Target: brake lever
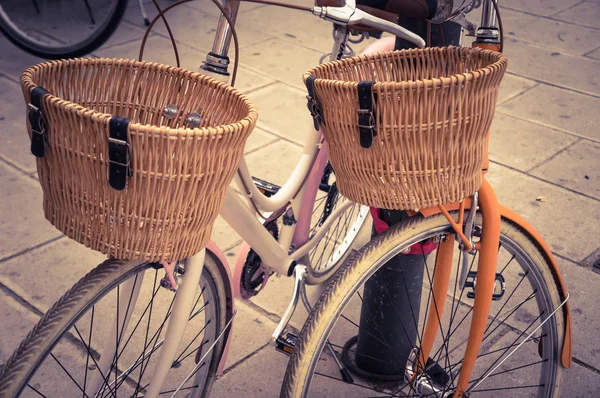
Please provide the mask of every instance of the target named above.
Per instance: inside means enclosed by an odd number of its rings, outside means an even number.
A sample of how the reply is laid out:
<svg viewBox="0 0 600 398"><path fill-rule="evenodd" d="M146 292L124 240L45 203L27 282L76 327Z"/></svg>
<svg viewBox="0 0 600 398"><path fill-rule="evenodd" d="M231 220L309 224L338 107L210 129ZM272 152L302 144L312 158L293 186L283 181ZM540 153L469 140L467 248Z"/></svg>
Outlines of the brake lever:
<svg viewBox="0 0 600 398"><path fill-rule="evenodd" d="M341 7L313 7L312 12L313 14L336 24L349 26L358 25L365 25L379 30L384 31L411 42L421 48L425 48L425 41L420 37L407 29L388 21L376 17L356 8L355 0L346 0L345 5Z"/></svg>

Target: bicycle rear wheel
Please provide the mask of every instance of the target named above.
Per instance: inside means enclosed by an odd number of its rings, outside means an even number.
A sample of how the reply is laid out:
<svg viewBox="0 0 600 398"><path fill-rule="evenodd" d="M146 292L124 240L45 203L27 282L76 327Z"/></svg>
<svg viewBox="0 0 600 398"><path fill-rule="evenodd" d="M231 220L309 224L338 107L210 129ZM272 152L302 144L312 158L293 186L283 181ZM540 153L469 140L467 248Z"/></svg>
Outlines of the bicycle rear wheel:
<svg viewBox="0 0 600 398"><path fill-rule="evenodd" d="M369 207L356 203L352 203L331 227L309 253L308 257L311 268L311 273L307 278L309 284L320 284L329 279L343 263L346 258L350 255L363 226L369 217ZM342 196L337 187L333 170L330 164L327 164L314 203L313 214L309 236L311 240L323 224L336 209L348 202L348 199Z"/></svg>
<svg viewBox="0 0 600 398"><path fill-rule="evenodd" d="M117 27L123 15L127 5L127 0L19 0L0 0L0 29L10 41L22 49L34 55L49 59L71 58L86 55L98 48L110 37Z"/></svg>
<svg viewBox="0 0 600 398"><path fill-rule="evenodd" d="M75 285L45 314L0 371L0 397L25 396L67 397L76 396L143 396L152 376L154 367L158 361L168 321L176 293L160 287L161 267L154 264L132 261L128 262L110 259L98 266ZM216 265L211 256L207 255L203 272L187 327L176 358L160 393L171 395L179 388L178 396L204 397L209 394L223 346L223 339L218 339L225 325L225 290ZM116 351L113 358L109 358L110 370L101 372L102 354L116 325ZM130 314L129 322L125 326L113 320L128 317L123 314ZM127 284L135 287L125 294ZM90 388L95 382L100 387ZM119 308L124 309L119 318ZM140 292L135 299L137 288Z"/></svg>
<svg viewBox="0 0 600 398"><path fill-rule="evenodd" d="M437 250L426 256L420 254L423 277L421 297L416 299L408 320L391 331L389 325L381 324L382 312L378 312L379 307L363 306L364 286L392 258L415 243L451 235L454 231L442 215L424 219L420 216L394 227L368 244L340 270L307 319L287 370L281 396L290 397L313 396L451 396L457 381L468 337L473 305L472 290L458 288L458 267L465 253L459 250L456 244L450 282L442 316L437 319L439 326L435 342L422 377L412 379L413 364L419 350L427 314L435 314L431 289ZM564 328L564 316L560 310L545 323L512 356L508 355L562 303L553 280L550 266L533 241L517 226L503 219L502 224L497 271L505 280L505 292L499 300L493 301L482 344L469 385L469 393L475 396L493 396L503 392L512 397L558 397L562 370L559 361ZM357 348L356 342L360 323L366 320L378 325L369 337L391 353L380 368L403 368L399 374L375 375L364 367L364 363L383 360ZM398 303L410 297L405 289L398 289L393 299L386 283L379 283L380 292L385 303ZM330 350L324 348L327 342L331 343L338 357L354 375L354 383L344 382ZM403 355L398 350L398 339L405 339L409 354ZM477 256L469 255L470 271L477 271ZM477 228L483 228L479 216L476 221ZM498 368L487 374L499 364Z"/></svg>

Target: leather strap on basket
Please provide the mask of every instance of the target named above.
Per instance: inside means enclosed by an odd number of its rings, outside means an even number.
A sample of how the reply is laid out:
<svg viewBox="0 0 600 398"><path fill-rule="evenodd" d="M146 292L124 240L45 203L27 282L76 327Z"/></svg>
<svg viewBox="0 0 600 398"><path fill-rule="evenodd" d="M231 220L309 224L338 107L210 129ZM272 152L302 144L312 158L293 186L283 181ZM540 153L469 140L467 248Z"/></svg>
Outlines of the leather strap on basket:
<svg viewBox="0 0 600 398"><path fill-rule="evenodd" d="M319 131L320 124L325 125L325 121L323 117L322 108L320 103L315 94L314 89L314 82L317 78L314 76L309 76L306 80L305 84L307 88L308 93L307 97L307 106L312 117L313 117L315 130Z"/></svg>
<svg viewBox="0 0 600 398"><path fill-rule="evenodd" d="M127 177L131 175L130 160L130 149L128 133L129 119L113 116L109 122L108 156L109 164L109 185L116 190L122 190L126 187Z"/></svg>
<svg viewBox="0 0 600 398"><path fill-rule="evenodd" d="M359 110L357 108L358 118L358 124L360 135L360 145L364 148L370 148L373 143L373 139L377 134L376 124L374 114L375 93L373 93L373 89L374 81L363 81L358 83Z"/></svg>
<svg viewBox="0 0 600 398"><path fill-rule="evenodd" d="M33 155L40 158L44 156L45 152L45 147L47 140L47 131L48 129L47 122L43 115L43 108L42 103L43 97L50 93L41 87L35 87L30 94L31 101L28 105L29 111L28 116L31 127L32 134L31 137L31 151Z"/></svg>

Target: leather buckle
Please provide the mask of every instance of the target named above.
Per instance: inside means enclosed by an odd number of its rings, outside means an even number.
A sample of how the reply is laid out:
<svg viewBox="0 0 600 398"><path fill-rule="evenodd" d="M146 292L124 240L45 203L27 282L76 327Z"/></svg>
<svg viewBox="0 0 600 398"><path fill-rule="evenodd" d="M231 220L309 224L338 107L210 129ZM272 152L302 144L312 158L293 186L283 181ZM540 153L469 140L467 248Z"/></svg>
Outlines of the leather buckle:
<svg viewBox="0 0 600 398"><path fill-rule="evenodd" d="M325 125L325 121L322 113L322 109L318 101L314 98L309 95L306 96L307 102L307 107L310 113L314 120L315 128L318 132L319 128L319 124Z"/></svg>
<svg viewBox="0 0 600 398"><path fill-rule="evenodd" d="M125 189L127 182L127 177L132 175L130 147L128 136L128 130L129 120L124 118L113 116L109 122L108 154L109 170L108 176L110 186L117 190L121 190Z"/></svg>
<svg viewBox="0 0 600 398"><path fill-rule="evenodd" d="M43 157L45 153L45 147L48 142L48 138L47 134L48 130L48 126L42 111L42 99L49 92L40 87L35 87L31 93L31 102L27 104L29 110L28 114L28 118L31 128L32 135L31 136L31 145L30 149L33 155L37 157Z"/></svg>

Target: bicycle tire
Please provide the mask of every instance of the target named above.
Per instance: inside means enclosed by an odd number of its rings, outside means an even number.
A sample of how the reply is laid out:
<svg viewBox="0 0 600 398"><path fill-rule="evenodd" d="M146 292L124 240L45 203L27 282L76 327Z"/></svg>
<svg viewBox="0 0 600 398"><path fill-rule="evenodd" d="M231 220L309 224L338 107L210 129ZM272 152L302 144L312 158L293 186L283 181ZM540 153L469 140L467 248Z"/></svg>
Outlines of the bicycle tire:
<svg viewBox="0 0 600 398"><path fill-rule="evenodd" d="M12 22L10 16L2 11L2 6L0 3L0 30L14 45L31 54L46 59L58 59L80 57L89 54L98 48L110 38L117 28L121 21L128 4L128 0L113 0L114 5L111 9L110 14L103 20L101 26L93 34L88 37L77 35L71 35L76 36L84 37L84 40L60 47L53 47L35 42L22 31Z"/></svg>
<svg viewBox="0 0 600 398"><path fill-rule="evenodd" d="M364 281L370 278L376 270L404 249L415 243L422 241L422 237L441 232L452 233L451 227L442 215L425 218L418 216L392 228L384 234L375 238L351 258L334 277L305 322L287 369L281 391L281 397L298 397L307 396L316 367L323 366L325 352L324 347L336 322L340 320L345 306ZM500 237L506 242L511 238L514 242L519 256L526 255L531 262L532 270L531 277L539 278L540 286L545 292L539 291L549 309L555 309L562 303L553 278L550 266L534 240L516 225L503 218ZM538 346L532 349L540 354L548 352L552 371L550 387L545 389L545 394L541 394L538 388L538 396L558 398L560 389L562 369L559 358L561 343L564 336L564 316L561 310L545 324L545 330L550 331L552 335L549 339L544 335L540 336ZM343 388L349 384L343 382L337 374L339 390L334 393L340 396L356 396ZM479 214L475 225L481 225L481 218ZM335 368L333 361L330 361L331 369ZM377 390L377 396L382 396L381 390Z"/></svg>
<svg viewBox="0 0 600 398"><path fill-rule="evenodd" d="M125 261L110 259L98 266L79 281L53 305L51 309L43 316L0 370L0 397L15 397L22 393L40 366L58 344L59 340L66 335L82 316L125 281L134 276L152 269L152 264L138 261ZM205 286L210 283L218 303L213 304L216 310L216 337L225 325L225 311L226 299L224 286L214 259L207 254L202 277L201 286ZM210 363L202 392L193 396L208 396L210 392L223 348L224 340L220 339L214 347L212 353L208 356ZM68 384L68 378L64 377L63 383ZM142 357L142 368L144 368L144 357ZM150 343L142 350L145 352ZM149 364L152 352L147 360ZM124 347L119 356L125 351Z"/></svg>

